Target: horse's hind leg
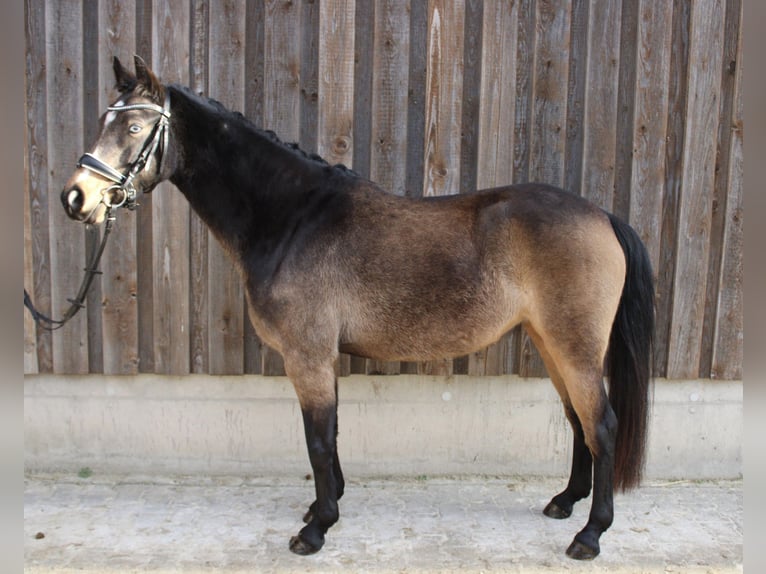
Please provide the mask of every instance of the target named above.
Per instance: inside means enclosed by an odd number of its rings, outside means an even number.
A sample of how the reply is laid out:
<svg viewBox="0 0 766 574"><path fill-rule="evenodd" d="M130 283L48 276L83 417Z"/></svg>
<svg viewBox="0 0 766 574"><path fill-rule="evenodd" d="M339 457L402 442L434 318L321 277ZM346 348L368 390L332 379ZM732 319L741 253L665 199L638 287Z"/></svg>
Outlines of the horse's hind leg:
<svg viewBox="0 0 766 574"><path fill-rule="evenodd" d="M565 490L553 497L543 511L546 516L558 519L568 518L572 513L574 504L578 501L587 497L591 493L592 479L592 469L593 459L584 439L584 435L580 421L571 405L567 404L565 408L566 415L573 429L573 450L571 471L569 480Z"/></svg>
<svg viewBox="0 0 766 574"><path fill-rule="evenodd" d="M310 365L301 358L292 359L285 356L285 368L295 387L301 406L307 445L315 483L316 499L304 518L307 522L300 532L290 540L290 551L303 555L315 553L323 546L326 531L339 519L338 499L343 490L343 479L337 454L337 385L332 362Z"/></svg>
<svg viewBox="0 0 766 574"><path fill-rule="evenodd" d="M538 337L544 350L543 358L556 377L554 381L557 387L564 386L559 392L565 400L568 415L575 431L575 447L573 455L572 475L567 489L553 499L552 503L564 509L560 517L565 517L567 507L583 496L587 496L586 487L591 475L588 468L592 459L593 494L588 524L576 535L566 554L574 559L592 559L600 553L599 537L612 525L613 514L614 455L617 426L617 420L607 397L602 378L603 361L606 345L595 345L593 339L589 348L585 338L576 343L556 340L552 337ZM556 510L548 508L546 514L555 516Z"/></svg>
<svg viewBox="0 0 766 574"><path fill-rule="evenodd" d="M568 518L572 513L574 504L578 501L588 497L591 491L592 481L592 467L593 461L590 451L585 443L583 429L575 411L571 404L564 382L542 339L530 325L526 325L526 330L542 357L552 381L564 405L565 413L573 431L573 446L571 470L569 480L565 490L553 497L543 511L546 516L558 519Z"/></svg>

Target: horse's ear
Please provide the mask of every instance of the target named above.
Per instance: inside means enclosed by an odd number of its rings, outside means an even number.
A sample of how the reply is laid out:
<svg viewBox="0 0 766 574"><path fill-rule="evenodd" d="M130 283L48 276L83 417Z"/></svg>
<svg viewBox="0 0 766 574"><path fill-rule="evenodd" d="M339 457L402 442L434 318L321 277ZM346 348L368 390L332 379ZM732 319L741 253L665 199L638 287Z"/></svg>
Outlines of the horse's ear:
<svg viewBox="0 0 766 574"><path fill-rule="evenodd" d="M115 75L116 84L115 85L117 90L122 93L130 91L136 86L136 78L127 70L123 67L119 59L115 56L113 59L113 68Z"/></svg>
<svg viewBox="0 0 766 574"><path fill-rule="evenodd" d="M136 55L134 57L136 72L136 78L139 86L142 87L146 95L159 103L164 99L164 90L162 84L140 56Z"/></svg>

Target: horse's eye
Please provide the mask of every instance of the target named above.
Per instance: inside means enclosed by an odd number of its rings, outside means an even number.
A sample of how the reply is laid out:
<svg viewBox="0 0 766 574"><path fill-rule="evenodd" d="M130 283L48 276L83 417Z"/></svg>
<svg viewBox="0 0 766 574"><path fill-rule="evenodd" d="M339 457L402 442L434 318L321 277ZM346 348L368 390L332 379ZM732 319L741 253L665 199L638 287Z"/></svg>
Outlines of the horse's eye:
<svg viewBox="0 0 766 574"><path fill-rule="evenodd" d="M141 126L137 124L132 124L129 128L129 130L131 134L135 134L139 133L142 129L142 126Z"/></svg>

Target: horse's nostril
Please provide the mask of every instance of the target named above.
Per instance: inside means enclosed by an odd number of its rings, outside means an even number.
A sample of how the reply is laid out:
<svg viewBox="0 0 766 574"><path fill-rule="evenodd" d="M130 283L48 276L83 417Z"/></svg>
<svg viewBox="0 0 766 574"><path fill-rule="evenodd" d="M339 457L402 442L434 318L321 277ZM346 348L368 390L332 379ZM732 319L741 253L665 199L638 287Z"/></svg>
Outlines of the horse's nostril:
<svg viewBox="0 0 766 574"><path fill-rule="evenodd" d="M84 195L79 188L76 187L62 193L62 199L65 206L67 208L72 212L78 212L82 208L84 201Z"/></svg>

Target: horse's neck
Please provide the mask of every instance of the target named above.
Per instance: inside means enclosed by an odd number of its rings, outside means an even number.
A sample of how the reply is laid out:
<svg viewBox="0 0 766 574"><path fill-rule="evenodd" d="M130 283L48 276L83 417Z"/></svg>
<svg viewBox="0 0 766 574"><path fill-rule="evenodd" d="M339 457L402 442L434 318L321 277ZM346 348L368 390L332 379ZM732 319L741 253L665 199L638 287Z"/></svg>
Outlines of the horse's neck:
<svg viewBox="0 0 766 574"><path fill-rule="evenodd" d="M255 129L242 118L217 109L214 105L182 90L171 88L175 104L173 134L177 157L175 171L169 178L187 198L194 210L228 249L243 256L245 249L277 243L281 234L287 232L293 206L300 206L316 178L321 177L321 166L291 150L265 133Z"/></svg>

